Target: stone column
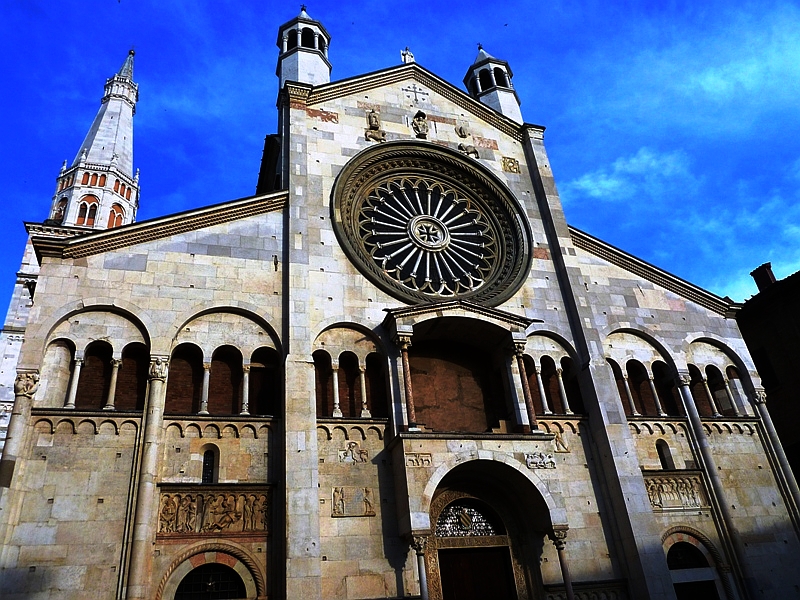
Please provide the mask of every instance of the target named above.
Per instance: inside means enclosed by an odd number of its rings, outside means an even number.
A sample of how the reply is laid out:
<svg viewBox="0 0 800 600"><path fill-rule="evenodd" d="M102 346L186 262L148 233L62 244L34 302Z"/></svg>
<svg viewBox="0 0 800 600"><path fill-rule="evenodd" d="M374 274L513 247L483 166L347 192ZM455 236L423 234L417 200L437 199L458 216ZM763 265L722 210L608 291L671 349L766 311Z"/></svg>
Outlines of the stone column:
<svg viewBox="0 0 800 600"><path fill-rule="evenodd" d="M575 600L569 568L565 550L565 541L568 529L556 529L548 535L553 543L557 550L562 576L564 582L567 600Z"/></svg>
<svg viewBox="0 0 800 600"><path fill-rule="evenodd" d="M662 407L657 391L655 386L653 377L649 377L648 380L650 388L656 407L659 416L666 416L666 414Z"/></svg>
<svg viewBox="0 0 800 600"><path fill-rule="evenodd" d="M245 416L249 415L249 382L250 370L251 366L249 365L243 365L242 394L242 405L240 415Z"/></svg>
<svg viewBox="0 0 800 600"><path fill-rule="evenodd" d="M419 577L420 589L420 596L421 600L429 600L429 596L427 578L425 563L425 552L428 539L428 536L422 535L414 535L411 544L416 553Z"/></svg>
<svg viewBox="0 0 800 600"><path fill-rule="evenodd" d="M713 413L713 417L720 417L722 416L718 410L716 402L712 393L710 389L706 378L702 378L703 385L708 398L712 408Z"/></svg>
<svg viewBox="0 0 800 600"><path fill-rule="evenodd" d="M63 408L68 409L74 409L81 369L83 363L83 359L76 359L74 362L73 372L67 397Z"/></svg>
<svg viewBox="0 0 800 600"><path fill-rule="evenodd" d="M690 389L691 377L689 373L678 371L678 378L679 391L684 405L684 409L689 420L690 431L696 441L705 472L709 479L721 518L721 524L726 538L730 539L734 559L747 581L746 562L743 547L733 520L716 464L714 460L710 445L704 429Z"/></svg>
<svg viewBox="0 0 800 600"><path fill-rule="evenodd" d="M286 53L288 49L288 35L284 35L282 39L282 53Z"/></svg>
<svg viewBox="0 0 800 600"><path fill-rule="evenodd" d="M518 367L519 375L521 379L522 386L525 403L529 424L531 430L538 430L538 425L536 421L535 410L533 403L528 379L524 362L524 345L518 343L515 347L515 353Z"/></svg>
<svg viewBox="0 0 800 600"><path fill-rule="evenodd" d="M637 410L635 404L630 388L627 375L623 374L623 379L624 387L629 404L632 411L632 416L640 416L640 414Z"/></svg>
<svg viewBox="0 0 800 600"><path fill-rule="evenodd" d="M15 468L16 461L22 448L22 442L26 425L29 419L33 397L39 387L39 371L18 371L14 385L14 393L15 397L0 464L0 487L10 487Z"/></svg>
<svg viewBox="0 0 800 600"><path fill-rule="evenodd" d="M338 372L339 368L338 361L332 361L333 396L333 401L334 403L332 416L340 418L344 416L340 408L339 383Z"/></svg>
<svg viewBox="0 0 800 600"><path fill-rule="evenodd" d="M548 404L543 383L541 376L541 368L537 362L534 367L538 387L543 407L543 411L545 415L551 415L552 412Z"/></svg>
<svg viewBox="0 0 800 600"><path fill-rule="evenodd" d="M403 379L406 402L408 425L409 430L417 428L416 417L413 396L411 375L408 354L408 350L411 345L410 336L400 336L397 342L400 348L401 352L403 375Z"/></svg>
<svg viewBox="0 0 800 600"><path fill-rule="evenodd" d="M315 31L314 32L314 49L319 50L319 33Z"/></svg>
<svg viewBox="0 0 800 600"><path fill-rule="evenodd" d="M741 416L732 393L730 386L730 382L728 378L725 377L723 378L725 391L730 404L734 412L734 416Z"/></svg>
<svg viewBox="0 0 800 600"><path fill-rule="evenodd" d="M565 414L570 415L574 414L569 405L567 396L563 381L562 373L563 369L557 367L556 371L558 382L560 395L561 397L565 412Z"/></svg>
<svg viewBox="0 0 800 600"><path fill-rule="evenodd" d="M488 69L490 76L491 81L492 83L492 87L496 87L497 85L493 68L489 67Z"/></svg>
<svg viewBox="0 0 800 600"><path fill-rule="evenodd" d="M107 400L103 410L115 410L115 399L117 382L119 369L122 367L122 361L112 359L111 363L112 367L111 376Z"/></svg>
<svg viewBox="0 0 800 600"><path fill-rule="evenodd" d="M152 597L149 589L152 578L152 545L157 524L158 494L156 483L158 476L159 439L162 426L165 394L164 390L168 363L166 357L157 357L150 363L149 380L149 391L143 416L143 445L134 517L133 536L131 548L131 560L128 581L128 599L140 599Z"/></svg>
<svg viewBox="0 0 800 600"><path fill-rule="evenodd" d="M366 367L359 365L359 378L361 393L361 399L362 405L360 417L363 418L371 418L371 414L368 408L367 402L366 379L365 373Z"/></svg>
<svg viewBox="0 0 800 600"><path fill-rule="evenodd" d="M797 481L789 464L781 443L766 405L766 392L761 388L755 388L753 391L753 401L769 438L772 443L776 456L785 476L787 484L793 497L797 509L800 509L800 492Z"/></svg>
<svg viewBox="0 0 800 600"><path fill-rule="evenodd" d="M208 402L210 381L211 363L203 363L203 370L204 368L203 376L200 407L198 413L200 415L208 415Z"/></svg>

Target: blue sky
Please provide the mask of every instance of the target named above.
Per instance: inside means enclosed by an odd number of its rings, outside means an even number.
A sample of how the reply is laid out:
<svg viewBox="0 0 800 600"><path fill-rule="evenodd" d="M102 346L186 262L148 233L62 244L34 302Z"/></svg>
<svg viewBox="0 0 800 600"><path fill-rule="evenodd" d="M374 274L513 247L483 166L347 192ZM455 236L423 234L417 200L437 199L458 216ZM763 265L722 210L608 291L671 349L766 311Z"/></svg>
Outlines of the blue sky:
<svg viewBox="0 0 800 600"><path fill-rule="evenodd" d="M399 64L399 50L409 45L419 63L458 87L481 42L489 53L510 63L526 121L547 126L545 141L569 223L711 291L741 302L756 292L748 271L769 260L780 279L800 268L800 5L786 2L549 2L514 1L454 2L308 1L308 14L322 22L332 37L330 52L334 80ZM46 219L61 161L72 160L99 106L104 80L118 69L131 46L136 50L135 78L141 89L135 124L135 166L142 170L140 220L253 194L265 135L276 131L276 28L299 13L299 3L274 1L106 0L6 0L0 10L0 56L2 139L0 146L0 224L4 250L0 255L0 302L9 297L26 236L21 222Z"/></svg>

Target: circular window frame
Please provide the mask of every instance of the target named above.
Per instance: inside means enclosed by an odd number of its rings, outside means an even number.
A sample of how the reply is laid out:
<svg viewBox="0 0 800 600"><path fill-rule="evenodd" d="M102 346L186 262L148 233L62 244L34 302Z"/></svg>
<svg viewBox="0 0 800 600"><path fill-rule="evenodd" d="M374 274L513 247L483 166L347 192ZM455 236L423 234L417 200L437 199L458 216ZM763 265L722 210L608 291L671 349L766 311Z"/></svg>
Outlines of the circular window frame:
<svg viewBox="0 0 800 600"><path fill-rule="evenodd" d="M364 150L351 159L337 176L331 195L331 215L337 239L348 257L364 276L384 292L408 304L417 304L456 300L466 300L489 306L502 304L518 291L526 279L531 264L532 232L523 208L505 184L480 164L456 151L427 142L398 141L384 143ZM428 187L443 187L468 200L491 226L497 259L485 281L475 289L462 293L437 294L421 292L410 288L384 270L366 248L359 215L370 194L380 186L398 181L424 181Z"/></svg>

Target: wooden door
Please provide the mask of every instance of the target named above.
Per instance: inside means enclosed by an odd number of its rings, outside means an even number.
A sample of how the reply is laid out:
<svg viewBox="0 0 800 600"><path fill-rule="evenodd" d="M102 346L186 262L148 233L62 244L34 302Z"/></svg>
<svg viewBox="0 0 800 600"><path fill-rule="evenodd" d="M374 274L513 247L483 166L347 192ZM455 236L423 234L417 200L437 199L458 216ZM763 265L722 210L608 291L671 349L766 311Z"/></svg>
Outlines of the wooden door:
<svg viewBox="0 0 800 600"><path fill-rule="evenodd" d="M439 566L443 596L443 600L517 600L517 596L509 551L509 547L487 547L477 548L442 549L438 551Z"/></svg>

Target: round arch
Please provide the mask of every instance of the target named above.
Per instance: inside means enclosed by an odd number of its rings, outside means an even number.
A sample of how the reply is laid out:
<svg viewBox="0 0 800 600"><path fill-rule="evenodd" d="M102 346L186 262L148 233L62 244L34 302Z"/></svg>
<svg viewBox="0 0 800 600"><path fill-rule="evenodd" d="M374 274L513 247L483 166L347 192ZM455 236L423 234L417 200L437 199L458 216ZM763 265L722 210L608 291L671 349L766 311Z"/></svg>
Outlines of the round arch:
<svg viewBox="0 0 800 600"><path fill-rule="evenodd" d="M412 530L428 531L431 527L430 518L430 508L436 491L445 476L456 468L473 461L491 461L515 470L533 486L544 501L549 513L550 528L568 526L565 503L563 498L559 493L551 491L543 480L534 472L508 454L486 450L474 451L448 455L447 459L437 468L428 480L424 488L418 512L412 512L411 517Z"/></svg>
<svg viewBox="0 0 800 600"><path fill-rule="evenodd" d="M627 328L618 328L608 332L603 339L603 345L605 350L609 338L615 334L628 334L638 338L651 347L655 354L659 355L658 359L664 362L670 367L677 369L678 364L674 358L674 352L670 351L666 342L651 332L646 332L638 329L625 327ZM647 366L652 367L652 361L647 361ZM680 355L685 356L685 353L682 347Z"/></svg>
<svg viewBox="0 0 800 600"><path fill-rule="evenodd" d="M217 542L209 542L195 545L190 547L176 557L167 569L161 580L154 596L155 600L172 600L180 583L187 574L195 568L204 564L217 563L231 567L242 579L245 585L248 599L266 596L266 583L263 573L256 563L244 549L229 543Z"/></svg>
<svg viewBox="0 0 800 600"><path fill-rule="evenodd" d="M755 373L755 366L748 366L737 352L729 346L726 340L712 333L704 333L704 335L696 338L685 340L682 351L685 357L690 355L692 344L701 343L705 343L714 347L726 356L738 370L741 377L747 375L749 385L754 387L753 376Z"/></svg>

